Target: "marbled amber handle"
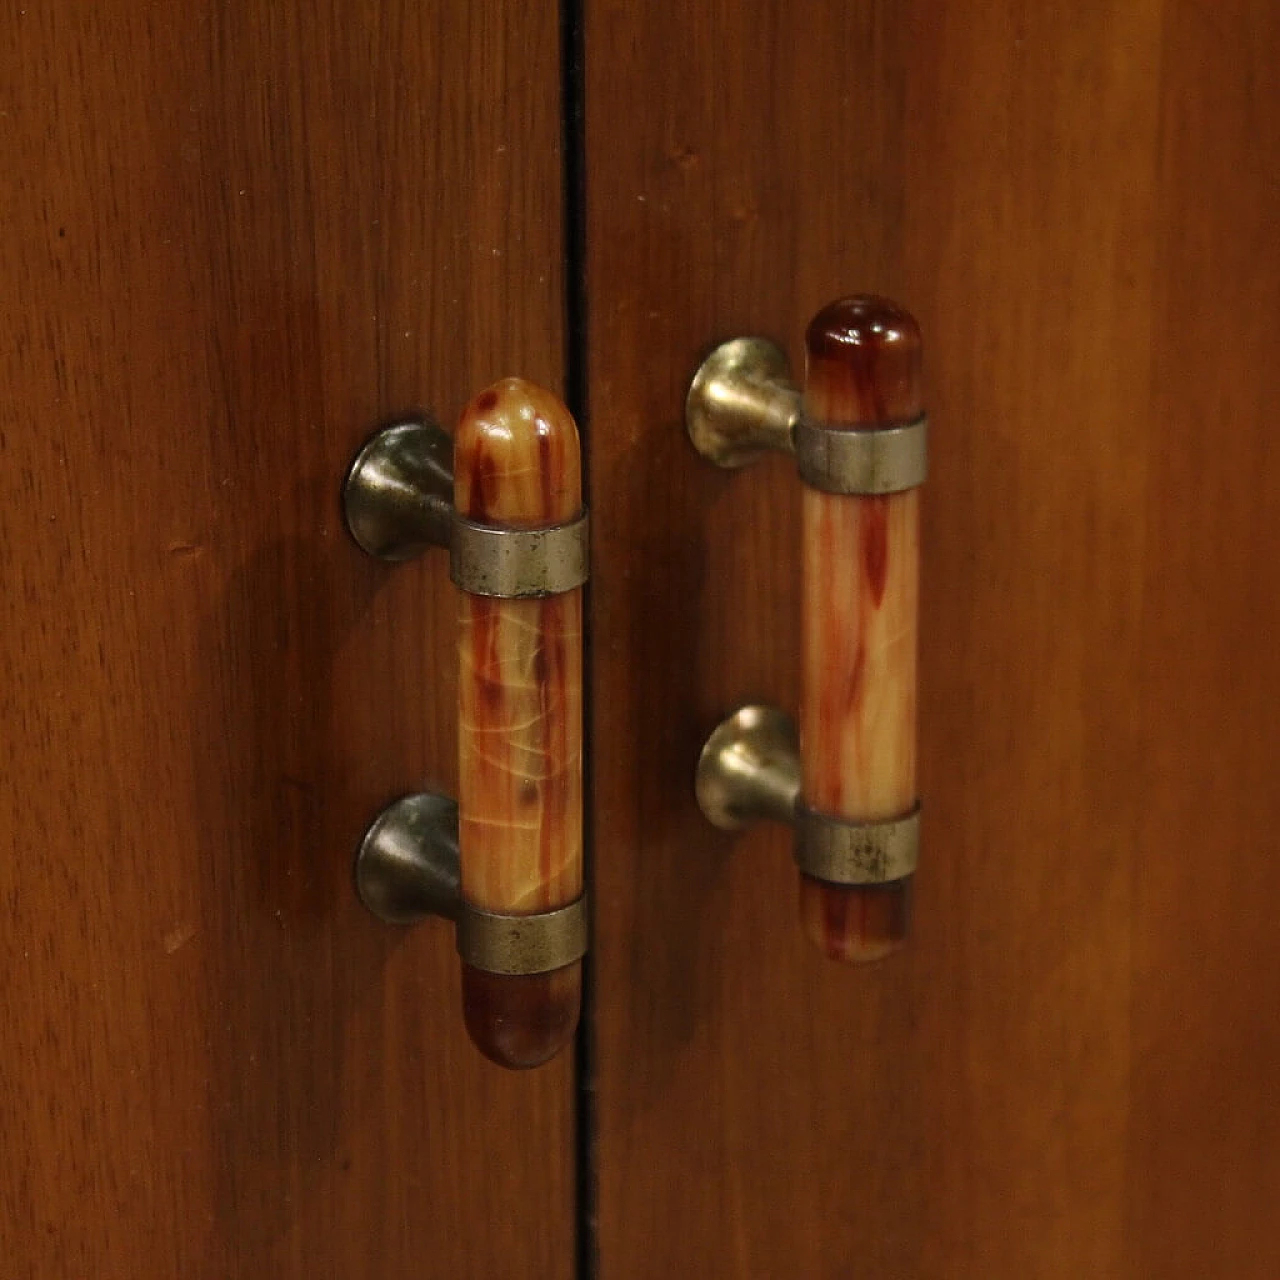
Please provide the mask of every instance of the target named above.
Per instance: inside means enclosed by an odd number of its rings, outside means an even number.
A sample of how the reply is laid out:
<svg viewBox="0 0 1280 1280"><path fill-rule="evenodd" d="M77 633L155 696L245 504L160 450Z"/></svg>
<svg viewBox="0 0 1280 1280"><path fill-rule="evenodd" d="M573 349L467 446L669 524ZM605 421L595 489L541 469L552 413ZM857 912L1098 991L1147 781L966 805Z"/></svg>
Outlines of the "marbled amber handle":
<svg viewBox="0 0 1280 1280"><path fill-rule="evenodd" d="M459 654L459 840L463 900L485 911L513 915L542 913L575 901L583 889L582 780L582 588L532 599L500 599L461 592ZM580 447L574 419L556 396L533 384L511 377L480 393L462 412L454 440L455 506L461 517L480 523L517 530L550 527L575 519L582 509ZM570 1040L578 1022L581 994L581 961L549 973L526 976L493 975L464 964L462 982L465 1021L473 1041L493 1062L522 1069L544 1063Z"/></svg>
<svg viewBox="0 0 1280 1280"><path fill-rule="evenodd" d="M805 486L803 497L803 603L802 610L801 795L807 807L858 822L904 816L916 803L916 728L920 512L918 488L881 496L836 495ZM911 315L880 297L860 296L833 303L816 316L806 334L807 362L802 414L808 420L834 429L869 430L911 423L923 413L920 330ZM873 886L843 887L800 876L800 915L806 935L830 957L857 962L877 960L900 948L908 932L910 878Z"/></svg>

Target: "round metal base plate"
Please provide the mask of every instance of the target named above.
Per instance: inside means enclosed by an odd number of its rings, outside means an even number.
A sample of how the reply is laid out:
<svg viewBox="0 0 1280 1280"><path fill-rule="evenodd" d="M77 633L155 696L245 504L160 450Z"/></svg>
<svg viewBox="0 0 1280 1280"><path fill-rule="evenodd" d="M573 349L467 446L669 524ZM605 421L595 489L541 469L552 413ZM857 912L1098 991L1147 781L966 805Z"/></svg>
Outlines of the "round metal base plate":
<svg viewBox="0 0 1280 1280"><path fill-rule="evenodd" d="M744 337L725 342L713 350L694 375L686 400L686 431L701 456L726 469L747 465L768 450L791 451L792 431L799 414L800 394L790 381L787 354L774 342L760 337Z"/></svg>
<svg viewBox="0 0 1280 1280"><path fill-rule="evenodd" d="M699 758L694 786L701 810L711 823L723 830L737 830L762 817L792 823L800 782L799 748L795 722L785 712L768 705L744 705L719 724L706 741Z"/></svg>
<svg viewBox="0 0 1280 1280"><path fill-rule="evenodd" d="M377 917L391 924L411 924L431 914L457 920L460 906L457 804L452 799L431 793L404 796L384 809L370 826L361 843L355 865L356 888L362 902Z"/></svg>
<svg viewBox="0 0 1280 1280"><path fill-rule="evenodd" d="M440 426L420 420L410 420L382 428L366 443L354 459L344 483L343 498L347 526L358 545L369 554L383 560L397 562L413 558L432 546L448 548L453 504L452 439Z"/></svg>

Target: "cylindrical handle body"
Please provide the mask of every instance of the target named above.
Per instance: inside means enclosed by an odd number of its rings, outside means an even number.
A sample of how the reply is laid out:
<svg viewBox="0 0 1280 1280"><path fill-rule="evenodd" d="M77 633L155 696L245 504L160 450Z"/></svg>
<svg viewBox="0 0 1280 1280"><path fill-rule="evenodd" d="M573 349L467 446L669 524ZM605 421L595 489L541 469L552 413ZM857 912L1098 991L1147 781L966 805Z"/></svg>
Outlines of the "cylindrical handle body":
<svg viewBox="0 0 1280 1280"><path fill-rule="evenodd" d="M920 515L919 488L876 495L833 493L805 485L803 496L802 698L800 724L803 804L814 810L857 823L899 818L911 811L917 800L916 733ZM923 414L919 330L912 316L884 299L861 295L829 305L815 317L806 334L807 363L801 419L831 430L868 431L903 426ZM904 943L909 920L910 878L875 885L839 886L801 875L800 915L806 935L831 958L869 962L891 953Z"/></svg>
<svg viewBox="0 0 1280 1280"><path fill-rule="evenodd" d="M583 887L582 700L583 637L582 589L518 600L460 592L459 683L459 841L463 901L488 912L510 915L536 914L560 908L580 897ZM500 528L528 530L571 522L582 509L580 446L573 418L556 395L514 377L481 392L462 412L454 442L455 507L464 519ZM581 961L549 973L523 976L490 974L463 964L465 1022L474 1042L492 1060L508 1067L533 1067L552 1057L573 1035L581 1008Z"/></svg>

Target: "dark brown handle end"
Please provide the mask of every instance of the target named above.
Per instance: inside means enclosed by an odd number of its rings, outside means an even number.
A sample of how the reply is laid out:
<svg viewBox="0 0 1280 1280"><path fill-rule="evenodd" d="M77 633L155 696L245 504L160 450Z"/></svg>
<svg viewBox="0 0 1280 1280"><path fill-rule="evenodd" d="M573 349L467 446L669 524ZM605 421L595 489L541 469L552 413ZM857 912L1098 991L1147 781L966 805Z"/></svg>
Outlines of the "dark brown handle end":
<svg viewBox="0 0 1280 1280"><path fill-rule="evenodd" d="M494 975L464 964L462 968L462 993L465 1024L472 1041L489 1060L504 1068L519 1070L544 1065L572 1041L579 1022L581 998L581 961L548 973L522 976Z"/></svg>
<svg viewBox="0 0 1280 1280"><path fill-rule="evenodd" d="M807 938L828 958L849 963L869 963L886 958L904 947L909 933L912 883L909 878L880 885L849 887L827 883L802 875L800 879L800 913L802 928Z"/></svg>
<svg viewBox="0 0 1280 1280"><path fill-rule="evenodd" d="M815 316L806 333L807 364L804 397L806 415L829 426L865 429L914 421L923 411L920 328L911 314L891 301L874 295L857 295L831 303Z"/></svg>

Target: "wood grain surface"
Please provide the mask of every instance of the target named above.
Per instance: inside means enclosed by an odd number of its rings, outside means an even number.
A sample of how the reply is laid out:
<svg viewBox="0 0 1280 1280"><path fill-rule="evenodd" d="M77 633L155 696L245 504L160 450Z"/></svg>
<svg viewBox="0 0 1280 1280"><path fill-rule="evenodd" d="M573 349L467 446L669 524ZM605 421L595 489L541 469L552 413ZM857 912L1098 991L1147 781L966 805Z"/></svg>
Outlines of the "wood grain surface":
<svg viewBox="0 0 1280 1280"><path fill-rule="evenodd" d="M553 3L186 4L59 0L4 5L0 23L0 511L0 704L3 716L0 1056L0 1271L6 1279L569 1276L573 1257L572 1058L518 1078L484 1063L463 1032L453 937L443 924L396 932L365 915L352 891L352 855L363 826L397 793L456 786L456 604L443 555L391 570L362 557L344 533L337 495L347 461L380 419L422 405L448 421L474 391L513 371L557 387L563 363L557 10Z"/></svg>
<svg viewBox="0 0 1280 1280"><path fill-rule="evenodd" d="M583 588L537 598L505 599L459 591L458 813L461 888L464 900L488 912L520 916L553 910L577 900L583 889ZM454 507L467 519L483 525L519 529L549 528L572 521L582 510L582 469L578 429L566 406L552 393L521 378L507 378L477 394L463 410L454 437ZM572 1039L581 1013L581 961L545 973L515 976L492 974L464 964L462 977L463 1009L472 1040L493 1062L516 1069L543 1065Z"/></svg>
<svg viewBox="0 0 1280 1280"><path fill-rule="evenodd" d="M1280 1272L1280 1113L1277 1109L1280 817L1274 758L1280 707L1280 505L1276 504L1274 406L1280 395L1279 9L1247 0L1053 6L691 0L678 10L603 0L586 11L593 586L598 1243L602 1276L893 1278L1273 1277ZM699 463L680 431L686 380L715 340L760 331L787 340L797 367L805 322L829 298L860 289L906 304L925 333L933 454L924 521L919 782L927 802L911 944L883 965L858 970L825 961L799 936L786 831L720 837L699 818L690 784L699 746L725 709L751 698L797 705L799 484L785 458L729 475Z"/></svg>

